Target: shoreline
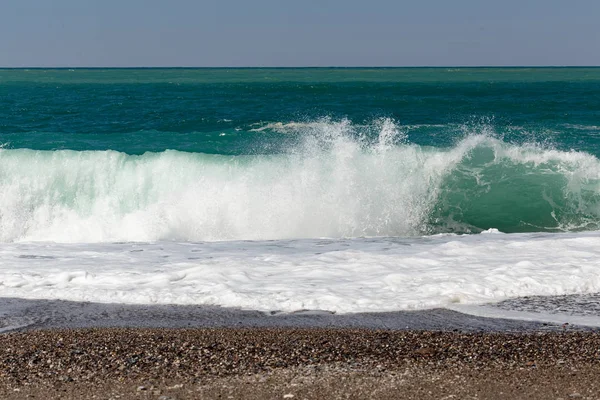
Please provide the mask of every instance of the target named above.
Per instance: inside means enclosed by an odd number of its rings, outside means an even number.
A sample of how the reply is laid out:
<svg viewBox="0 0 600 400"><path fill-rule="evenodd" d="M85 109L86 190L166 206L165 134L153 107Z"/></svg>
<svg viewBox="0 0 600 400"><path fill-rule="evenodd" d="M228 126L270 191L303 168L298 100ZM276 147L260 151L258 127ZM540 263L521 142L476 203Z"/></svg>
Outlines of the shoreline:
<svg viewBox="0 0 600 400"><path fill-rule="evenodd" d="M568 326L570 330L597 331L598 327L565 323L569 318L566 314L562 323L480 316L442 308L423 310L371 313L339 314L309 310L293 313L264 312L212 306L176 305L144 305L109 303L76 302L59 300L33 300L14 298L0 298L0 334L9 332L48 329L121 328L230 328L234 327L261 328L326 328L447 331L478 332L527 332L564 331L564 326ZM556 320L561 320L559 315Z"/></svg>
<svg viewBox="0 0 600 400"><path fill-rule="evenodd" d="M600 332L568 332L475 333L358 329L286 328L123 329L119 328L95 329L56 329L0 334L0 397L5 399L38 398L188 399L197 398L310 398L466 398L475 396L486 398L567 398L600 396L600 383L596 378L600 372Z"/></svg>

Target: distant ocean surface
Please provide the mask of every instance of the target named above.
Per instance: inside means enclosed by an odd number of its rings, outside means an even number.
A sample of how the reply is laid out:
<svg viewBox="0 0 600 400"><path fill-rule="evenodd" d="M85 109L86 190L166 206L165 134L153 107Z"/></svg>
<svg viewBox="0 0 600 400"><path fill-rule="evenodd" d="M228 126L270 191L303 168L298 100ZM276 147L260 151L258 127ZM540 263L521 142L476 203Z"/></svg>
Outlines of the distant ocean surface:
<svg viewBox="0 0 600 400"><path fill-rule="evenodd" d="M0 69L0 296L134 303L208 304L272 311L323 310L341 312L388 311L489 303L522 296L584 295L600 290L600 68L312 68L303 69Z"/></svg>

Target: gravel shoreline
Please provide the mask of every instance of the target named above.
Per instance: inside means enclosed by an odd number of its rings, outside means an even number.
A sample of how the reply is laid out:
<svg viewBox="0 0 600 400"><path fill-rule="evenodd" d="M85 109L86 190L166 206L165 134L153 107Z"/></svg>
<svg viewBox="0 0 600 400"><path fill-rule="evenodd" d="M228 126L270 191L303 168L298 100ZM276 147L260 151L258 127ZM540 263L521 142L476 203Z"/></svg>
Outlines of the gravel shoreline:
<svg viewBox="0 0 600 400"><path fill-rule="evenodd" d="M0 398L98 398L150 398L163 400L197 398L404 398L482 398L600 398L600 332L476 333L350 329L219 328L215 329L103 329L44 330L0 335Z"/></svg>

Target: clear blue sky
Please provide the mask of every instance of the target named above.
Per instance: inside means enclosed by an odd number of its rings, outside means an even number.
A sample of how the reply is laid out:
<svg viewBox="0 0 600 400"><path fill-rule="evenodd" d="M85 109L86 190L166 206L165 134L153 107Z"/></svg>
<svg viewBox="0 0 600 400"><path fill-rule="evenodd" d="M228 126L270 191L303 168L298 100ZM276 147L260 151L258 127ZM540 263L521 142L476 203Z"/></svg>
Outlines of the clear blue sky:
<svg viewBox="0 0 600 400"><path fill-rule="evenodd" d="M29 66L369 66L474 65L600 65L600 0L302 0L2 0L0 10L0 66L10 67Z"/></svg>

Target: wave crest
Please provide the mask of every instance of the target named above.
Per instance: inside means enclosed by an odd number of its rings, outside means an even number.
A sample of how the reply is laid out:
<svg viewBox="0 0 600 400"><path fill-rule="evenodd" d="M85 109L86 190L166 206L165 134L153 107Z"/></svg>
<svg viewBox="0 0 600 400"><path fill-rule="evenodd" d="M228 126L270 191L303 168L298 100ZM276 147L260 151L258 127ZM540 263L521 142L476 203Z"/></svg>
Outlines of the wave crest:
<svg viewBox="0 0 600 400"><path fill-rule="evenodd" d="M288 132L298 134L299 140L285 155L226 156L170 151L132 155L111 151L36 151L24 149L0 149L0 242L39 241L78 242L179 240L186 241L204 241L239 239L275 239L309 237L408 236L444 232L478 232L493 227L505 232L596 229L600 220L600 163L593 155L577 152L563 152L534 145L514 145L506 143L488 133L471 133L450 148L423 147L408 142L401 126L389 119L378 120L367 126L357 126L346 120L338 121L325 119L306 124L287 125Z"/></svg>

